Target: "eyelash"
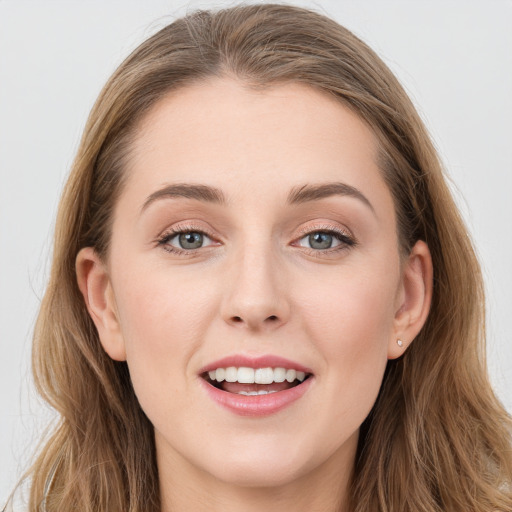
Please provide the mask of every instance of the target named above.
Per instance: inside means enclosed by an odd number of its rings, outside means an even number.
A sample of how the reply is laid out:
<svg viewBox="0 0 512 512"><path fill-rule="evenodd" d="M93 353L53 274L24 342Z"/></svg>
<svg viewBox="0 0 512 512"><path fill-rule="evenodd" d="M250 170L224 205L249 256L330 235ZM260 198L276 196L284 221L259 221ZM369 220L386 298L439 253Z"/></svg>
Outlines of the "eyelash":
<svg viewBox="0 0 512 512"><path fill-rule="evenodd" d="M317 257L325 257L334 253L350 249L358 244L357 240L345 231L335 226L326 225L313 228L315 229L305 228L301 229L299 237L295 239L292 245L296 247L301 247L302 250L308 254ZM162 247L166 251L173 254L192 257L198 254L198 249L204 249L210 246L195 249L182 249L169 245L169 242L178 235L186 233L197 233L205 236L214 242L216 241L213 235L201 228L188 225L186 226L177 226L170 231L163 233L157 240L157 245ZM315 233L322 233L334 236L341 244L333 248L321 249L315 249L297 245L304 238Z"/></svg>
<svg viewBox="0 0 512 512"><path fill-rule="evenodd" d="M306 237L315 233L322 233L331 235L341 243L338 246L322 250L320 249L316 249L300 246L306 253L315 257L328 257L339 252L348 250L354 247L358 244L357 240L350 234L346 231L336 226L328 225L321 226L318 226L313 229L306 227L301 229L299 237L295 239L294 245L296 244Z"/></svg>
<svg viewBox="0 0 512 512"><path fill-rule="evenodd" d="M188 233L197 233L205 236L214 242L216 242L215 238L203 228L196 227L192 225L188 225L184 226L176 226L170 231L164 232L157 240L157 245L162 247L167 252L178 255L192 257L197 255L198 250L190 249L182 249L169 245L169 242L178 235Z"/></svg>

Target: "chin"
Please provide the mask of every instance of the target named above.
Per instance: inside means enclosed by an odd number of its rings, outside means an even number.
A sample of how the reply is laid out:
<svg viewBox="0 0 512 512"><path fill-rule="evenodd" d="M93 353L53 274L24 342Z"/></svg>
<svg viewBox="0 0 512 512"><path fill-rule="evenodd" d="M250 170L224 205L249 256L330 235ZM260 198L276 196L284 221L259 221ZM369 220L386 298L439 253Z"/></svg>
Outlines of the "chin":
<svg viewBox="0 0 512 512"><path fill-rule="evenodd" d="M278 487L285 486L299 479L310 472L314 467L320 463L315 456L308 455L308 451L303 442L292 443L281 443L262 444L256 444L252 447L246 444L245 449L239 446L227 448L223 451L224 455L220 457L222 464L217 463L219 455L212 456L210 467L203 468L215 478L227 484L250 488L267 487Z"/></svg>
<svg viewBox="0 0 512 512"><path fill-rule="evenodd" d="M213 476L227 484L239 487L252 488L260 488L283 487L295 481L308 472L301 464L299 467L288 462L284 464L280 464L275 461L254 460L238 461L223 468Z"/></svg>

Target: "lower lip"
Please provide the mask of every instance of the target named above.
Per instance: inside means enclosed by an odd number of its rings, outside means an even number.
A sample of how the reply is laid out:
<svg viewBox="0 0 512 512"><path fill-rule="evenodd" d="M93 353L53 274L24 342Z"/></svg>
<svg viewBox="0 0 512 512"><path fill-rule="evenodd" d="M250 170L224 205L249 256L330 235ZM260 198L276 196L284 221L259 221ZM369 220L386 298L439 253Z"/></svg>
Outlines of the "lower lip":
<svg viewBox="0 0 512 512"><path fill-rule="evenodd" d="M310 387L313 380L312 375L310 377L295 387L282 391L261 395L248 396L231 393L221 390L211 385L204 379L200 378L201 383L210 398L219 405L239 415L256 417L274 414L289 406L303 396Z"/></svg>

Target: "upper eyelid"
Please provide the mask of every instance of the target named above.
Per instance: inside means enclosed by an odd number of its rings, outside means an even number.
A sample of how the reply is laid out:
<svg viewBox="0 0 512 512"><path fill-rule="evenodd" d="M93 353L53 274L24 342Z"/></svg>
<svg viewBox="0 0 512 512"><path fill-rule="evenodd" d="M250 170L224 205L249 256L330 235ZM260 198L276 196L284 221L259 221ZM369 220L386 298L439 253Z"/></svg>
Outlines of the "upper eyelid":
<svg viewBox="0 0 512 512"><path fill-rule="evenodd" d="M326 232L343 235L355 241L356 239L352 231L345 227L337 225L324 223L325 224L314 226L305 226L301 227L298 234L295 238L295 240L316 232Z"/></svg>
<svg viewBox="0 0 512 512"><path fill-rule="evenodd" d="M223 235L214 234L215 230L194 221L186 222L179 222L165 229L157 236L157 240L160 240L183 233L190 232L197 232L205 235L216 242L222 242ZM295 242L315 232L327 232L339 235L343 235L348 238L356 242L356 238L351 231L347 227L325 221L315 225L303 225L297 230L295 230L295 234L291 235L293 238L291 242Z"/></svg>
<svg viewBox="0 0 512 512"><path fill-rule="evenodd" d="M193 223L187 224L183 223L177 223L163 230L158 237L159 239L166 236L175 235L182 233L191 232L197 232L205 235L211 238L215 237L212 230L198 224Z"/></svg>

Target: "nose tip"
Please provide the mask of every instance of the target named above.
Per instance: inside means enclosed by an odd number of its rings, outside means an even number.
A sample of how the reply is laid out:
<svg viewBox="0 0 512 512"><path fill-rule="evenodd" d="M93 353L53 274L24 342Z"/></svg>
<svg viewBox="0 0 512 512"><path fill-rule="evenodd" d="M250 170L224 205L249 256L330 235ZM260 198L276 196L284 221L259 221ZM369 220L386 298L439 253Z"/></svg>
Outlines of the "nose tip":
<svg viewBox="0 0 512 512"><path fill-rule="evenodd" d="M232 326L254 330L265 329L275 329L288 321L290 312L290 305L283 284L283 273L278 271L276 264L272 265L268 258L261 257L257 259L253 257L250 261L242 259L241 264L231 267L230 279L226 279L225 283L230 283L226 292L222 308L222 315L225 321Z"/></svg>
<svg viewBox="0 0 512 512"><path fill-rule="evenodd" d="M266 304L245 303L245 304L238 303L237 313L225 316L225 320L230 324L234 326L244 327L252 330L269 329L278 327L287 321L287 309L284 304L279 304L276 300L275 302Z"/></svg>

